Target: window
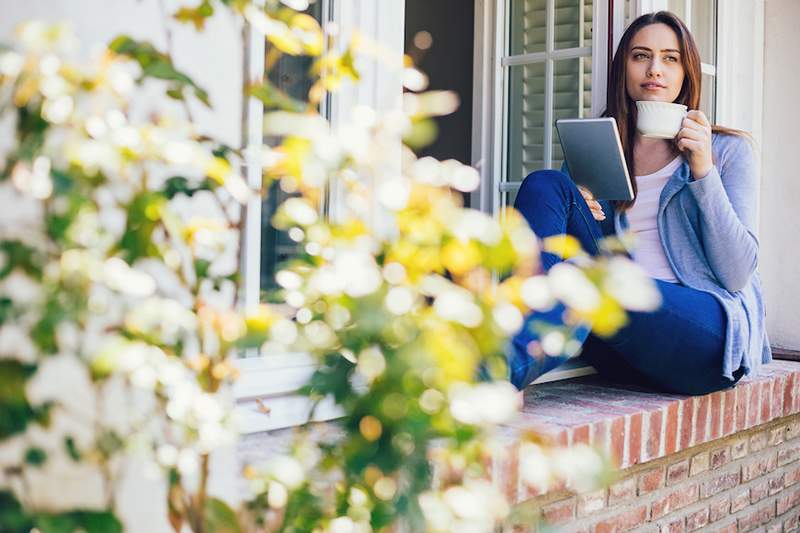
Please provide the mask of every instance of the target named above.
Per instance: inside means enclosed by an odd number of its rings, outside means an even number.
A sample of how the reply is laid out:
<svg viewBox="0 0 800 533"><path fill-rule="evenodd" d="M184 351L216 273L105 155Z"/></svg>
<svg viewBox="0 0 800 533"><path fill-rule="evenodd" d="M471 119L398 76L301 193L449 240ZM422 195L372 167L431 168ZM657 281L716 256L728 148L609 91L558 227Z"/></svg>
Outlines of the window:
<svg viewBox="0 0 800 533"><path fill-rule="evenodd" d="M512 205L521 182L527 174L535 170L561 167L563 155L554 126L556 119L592 116L592 74L593 0L511 0L508 15L508 50L501 62L507 82L506 143L506 168L499 186L501 205Z"/></svg>
<svg viewBox="0 0 800 533"><path fill-rule="evenodd" d="M702 88L700 109L707 115L712 123L716 121L716 99L717 75L716 68L717 64L716 51L717 29L717 0L668 0L667 9L681 18L690 30L694 37L700 53L702 74Z"/></svg>

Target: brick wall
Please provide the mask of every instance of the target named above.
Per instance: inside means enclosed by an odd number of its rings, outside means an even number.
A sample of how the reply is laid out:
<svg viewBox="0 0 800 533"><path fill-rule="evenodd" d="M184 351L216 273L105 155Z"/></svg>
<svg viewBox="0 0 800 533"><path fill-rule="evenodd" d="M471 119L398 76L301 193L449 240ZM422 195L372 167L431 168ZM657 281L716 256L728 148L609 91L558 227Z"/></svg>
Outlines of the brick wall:
<svg viewBox="0 0 800 533"><path fill-rule="evenodd" d="M672 532L710 531L739 532L756 530L771 532L794 531L800 529L800 415L796 414L759 427L621 471L618 480L604 490L576 495L561 492L535 498L527 504L538 509L544 526L549 526L557 531L603 533L619 531ZM520 527L517 531L534 531L535 527Z"/></svg>

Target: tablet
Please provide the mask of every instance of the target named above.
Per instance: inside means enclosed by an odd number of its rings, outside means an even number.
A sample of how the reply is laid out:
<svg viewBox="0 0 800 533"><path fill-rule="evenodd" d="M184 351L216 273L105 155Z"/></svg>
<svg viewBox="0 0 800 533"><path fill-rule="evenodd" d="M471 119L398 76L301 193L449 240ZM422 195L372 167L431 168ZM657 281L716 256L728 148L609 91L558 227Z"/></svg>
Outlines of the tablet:
<svg viewBox="0 0 800 533"><path fill-rule="evenodd" d="M604 118L560 119L556 121L556 126L569 173L574 182L589 189L597 200L615 200L628 201L634 198L632 183L626 164L622 146L615 120L609 116Z"/></svg>

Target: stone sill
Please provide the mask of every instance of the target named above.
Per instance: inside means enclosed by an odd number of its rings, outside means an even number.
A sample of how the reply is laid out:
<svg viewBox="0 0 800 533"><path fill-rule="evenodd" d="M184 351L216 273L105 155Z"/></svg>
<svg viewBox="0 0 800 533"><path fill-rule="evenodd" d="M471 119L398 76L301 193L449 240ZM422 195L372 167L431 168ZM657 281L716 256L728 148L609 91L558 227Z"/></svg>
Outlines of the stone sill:
<svg viewBox="0 0 800 533"><path fill-rule="evenodd" d="M744 378L735 388L702 396L683 396L658 393L635 387L611 384L598 376L591 376L530 387L524 393L524 407L515 421L508 425L504 435L511 445L522 431L533 430L544 434L555 443L563 445L585 443L595 446L609 454L621 469L663 457L800 412L800 362L776 360L765 366L758 378ZM497 464L493 465L515 479L514 464ZM503 462L515 463L514 451Z"/></svg>

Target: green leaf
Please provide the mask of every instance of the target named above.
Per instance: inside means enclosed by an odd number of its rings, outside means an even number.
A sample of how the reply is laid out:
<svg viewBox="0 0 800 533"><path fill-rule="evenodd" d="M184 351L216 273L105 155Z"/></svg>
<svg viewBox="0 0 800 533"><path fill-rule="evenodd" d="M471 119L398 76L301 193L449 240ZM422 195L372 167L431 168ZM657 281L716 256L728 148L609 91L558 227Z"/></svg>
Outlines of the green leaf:
<svg viewBox="0 0 800 533"><path fill-rule="evenodd" d="M184 92L188 87L196 97L207 106L210 107L208 93L194 82L189 76L175 68L169 55L162 53L150 43L145 41L138 41L126 35L122 35L114 39L109 45L109 49L121 55L127 56L138 62L142 70L142 77L139 81L148 78L158 79L171 82L167 92L168 96L182 100Z"/></svg>
<svg viewBox="0 0 800 533"><path fill-rule="evenodd" d="M74 440L72 436L67 436L64 440L64 445L67 452L71 459L77 462L81 460L81 455L76 445Z"/></svg>
<svg viewBox="0 0 800 533"><path fill-rule="evenodd" d="M76 521L82 529L89 533L121 533L123 529L120 521L110 511L102 512L83 511L74 513Z"/></svg>
<svg viewBox="0 0 800 533"><path fill-rule="evenodd" d="M44 464L47 459L47 455L45 451L40 448L36 447L30 447L26 452L24 460L28 464L35 466L40 466Z"/></svg>
<svg viewBox="0 0 800 533"><path fill-rule="evenodd" d="M293 98L273 85L268 81L265 80L262 84L251 86L248 90L249 95L263 102L266 111L273 110L280 110L292 112L301 113L307 110L308 106L305 102Z"/></svg>
<svg viewBox="0 0 800 533"><path fill-rule="evenodd" d="M0 439L6 438L17 433L24 431L29 423L36 420L37 413L28 402L24 392L27 380L34 374L36 367L32 365L26 365L11 359L0 360Z"/></svg>
<svg viewBox="0 0 800 533"><path fill-rule="evenodd" d="M153 242L152 235L161 219L162 211L166 203L166 198L162 192L144 192L135 197L128 207L128 212L126 228L116 250L122 252L122 257L132 264L137 258L155 256L159 252Z"/></svg>
<svg viewBox="0 0 800 533"><path fill-rule="evenodd" d="M187 178L180 176L175 176L166 180L163 191L164 195L167 199L171 199L180 194L191 196L197 192L205 190L212 190L213 186L213 182L206 178L196 186L192 186Z"/></svg>
<svg viewBox="0 0 800 533"><path fill-rule="evenodd" d="M20 268L27 274L35 278L39 277L41 274L43 260L40 253L20 241L4 241L0 243L0 254L5 257L4 265L0 272L0 279L5 277L16 268Z"/></svg>
<svg viewBox="0 0 800 533"><path fill-rule="evenodd" d="M5 491L0 491L0 531L10 533L29 533L33 527L33 523L31 517L25 514L21 506L12 493Z"/></svg>
<svg viewBox="0 0 800 533"><path fill-rule="evenodd" d="M215 498L209 498L206 502L204 513L204 520L207 533L239 533L240 529L235 512L222 500Z"/></svg>

